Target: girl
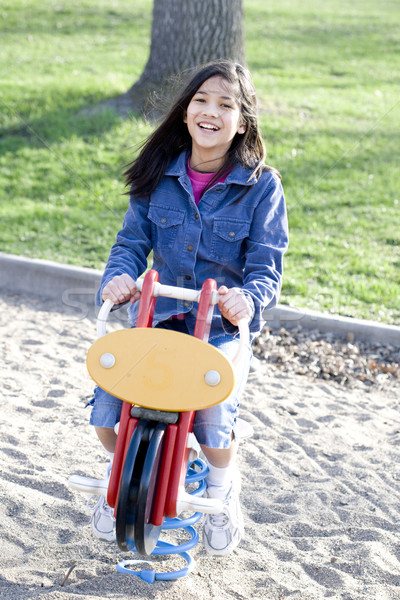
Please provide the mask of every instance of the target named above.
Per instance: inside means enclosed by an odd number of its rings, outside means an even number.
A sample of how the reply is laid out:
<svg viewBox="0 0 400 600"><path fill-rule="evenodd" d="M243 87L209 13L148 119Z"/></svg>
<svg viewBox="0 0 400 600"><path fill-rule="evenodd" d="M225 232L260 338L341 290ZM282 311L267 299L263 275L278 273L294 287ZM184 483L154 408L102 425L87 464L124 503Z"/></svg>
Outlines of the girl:
<svg viewBox="0 0 400 600"><path fill-rule="evenodd" d="M134 282L146 269L148 256L153 249L153 268L159 272L160 283L199 289L207 278L214 278L219 286L220 300L214 314L209 341L230 357L234 355L237 345L237 321L242 318L248 318L252 339L261 331L263 311L275 305L281 288L282 258L289 241L284 197L278 172L264 164L265 150L258 127L255 90L249 72L238 64L223 60L207 64L198 69L162 123L145 142L138 157L132 162L125 174L130 190L130 201L123 225L112 248L97 297L98 304L109 297L115 304L131 300L130 316L134 326L140 294ZM237 375L233 393L217 406L197 412L194 431L209 464L207 496L223 499L224 513L204 517L203 540L208 554L226 555L237 546L243 535L243 520L239 503L240 479L235 463L237 444L235 430L240 396L249 371L250 356ZM116 436L113 428L120 418L121 401L97 387L90 421L105 449L112 454L115 448ZM195 304L158 297L153 325L193 334L196 312ZM114 540L112 513L101 495L93 511L92 526L98 538Z"/></svg>

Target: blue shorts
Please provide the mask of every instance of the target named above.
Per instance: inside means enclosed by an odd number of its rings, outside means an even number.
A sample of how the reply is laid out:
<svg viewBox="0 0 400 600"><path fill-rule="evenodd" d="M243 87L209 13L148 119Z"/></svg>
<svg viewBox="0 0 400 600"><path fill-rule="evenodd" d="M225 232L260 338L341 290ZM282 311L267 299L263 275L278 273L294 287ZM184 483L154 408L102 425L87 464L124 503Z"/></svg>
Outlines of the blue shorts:
<svg viewBox="0 0 400 600"><path fill-rule="evenodd" d="M229 448L231 441L232 431L235 436L235 427L239 410L239 403L249 372L251 357L251 350L235 373L235 385L231 394L222 402L214 406L196 412L193 431L199 443L208 447L220 449ZM94 397L88 404L92 406L92 410L90 418L90 424L99 427L113 428L120 419L122 401L97 386L94 391ZM239 343L238 339L228 334L213 339L210 343L224 353L228 358L232 359L236 352ZM171 319L160 324L156 327L177 330L187 334L186 326L183 320Z"/></svg>

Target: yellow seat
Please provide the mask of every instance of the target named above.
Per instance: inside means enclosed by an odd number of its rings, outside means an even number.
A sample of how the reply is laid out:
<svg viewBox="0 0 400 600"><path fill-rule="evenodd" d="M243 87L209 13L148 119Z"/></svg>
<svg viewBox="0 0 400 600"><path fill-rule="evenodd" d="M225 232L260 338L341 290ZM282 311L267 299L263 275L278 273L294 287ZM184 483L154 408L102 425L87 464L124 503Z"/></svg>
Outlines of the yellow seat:
<svg viewBox="0 0 400 600"><path fill-rule="evenodd" d="M162 329L139 328L117 330L98 339L90 348L87 357L87 365L90 375L99 386L111 394L130 403L148 408L169 411L179 411L200 410L217 404L230 394L234 385L234 372L230 361L217 349L211 345L189 335Z"/></svg>

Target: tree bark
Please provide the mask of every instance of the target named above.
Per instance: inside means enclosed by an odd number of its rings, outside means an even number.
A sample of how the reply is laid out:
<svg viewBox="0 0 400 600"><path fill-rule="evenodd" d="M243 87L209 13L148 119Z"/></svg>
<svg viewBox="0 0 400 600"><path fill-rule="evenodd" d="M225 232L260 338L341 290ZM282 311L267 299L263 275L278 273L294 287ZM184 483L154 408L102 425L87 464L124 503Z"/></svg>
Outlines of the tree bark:
<svg viewBox="0 0 400 600"><path fill-rule="evenodd" d="M200 64L219 58L228 58L244 64L245 60L243 24L243 11L242 0L154 0L150 55L141 77L127 92L110 102L122 114L143 110L150 95L161 89L172 76Z"/></svg>

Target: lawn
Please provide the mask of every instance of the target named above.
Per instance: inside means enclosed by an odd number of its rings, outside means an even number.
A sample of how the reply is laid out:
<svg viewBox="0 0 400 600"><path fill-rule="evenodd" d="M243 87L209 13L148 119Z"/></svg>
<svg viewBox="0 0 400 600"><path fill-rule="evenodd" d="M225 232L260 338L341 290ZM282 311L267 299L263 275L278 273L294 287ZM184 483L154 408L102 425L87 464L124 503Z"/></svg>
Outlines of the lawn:
<svg viewBox="0 0 400 600"><path fill-rule="evenodd" d="M287 200L291 237L290 249L286 257L281 303L400 324L400 231L399 220L400 176L399 145L400 102L400 15L397 2L367 0L318 2L314 0L281 0L278 4L261 0L244 0L247 58L260 99L260 120L268 151L268 162L281 170ZM0 109L0 247L2 251L102 269L128 203L121 175L124 165L133 158L134 148L152 129L139 115L124 121L111 111L91 117L82 110L126 90L139 77L148 56L152 5L151 0L85 0L66 2L47 0L9 0L0 6Z"/></svg>

